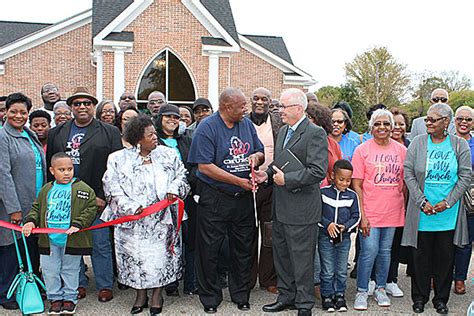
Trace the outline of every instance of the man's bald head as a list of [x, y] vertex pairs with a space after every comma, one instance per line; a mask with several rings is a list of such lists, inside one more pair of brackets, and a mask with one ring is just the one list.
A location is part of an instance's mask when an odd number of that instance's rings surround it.
[[233, 103], [238, 99], [245, 97], [243, 93], [240, 89], [231, 87], [229, 87], [224, 89], [221, 93], [219, 97], [219, 110], [223, 106]]
[[261, 87], [259, 87], [253, 91], [251, 97], [250, 96], [251, 105], [251, 109], [254, 116], [263, 116], [263, 117], [267, 115], [269, 111], [269, 107], [271, 102], [271, 93], [268, 89]]
[[267, 89], [263, 87], [258, 87], [260, 88], [256, 88], [252, 93], [252, 97], [253, 96], [257, 94], [263, 95], [267, 96], [271, 101], [271, 92]]

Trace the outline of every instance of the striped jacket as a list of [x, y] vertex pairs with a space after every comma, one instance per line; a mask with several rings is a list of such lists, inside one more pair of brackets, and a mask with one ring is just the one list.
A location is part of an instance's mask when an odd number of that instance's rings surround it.
[[350, 234], [356, 228], [359, 223], [361, 215], [360, 214], [358, 197], [356, 192], [350, 189], [346, 189], [345, 191], [340, 191], [333, 185], [332, 185], [321, 188], [322, 206], [322, 217], [319, 226], [324, 228], [327, 234], [327, 228], [329, 224], [334, 222], [345, 226], [344, 234]]

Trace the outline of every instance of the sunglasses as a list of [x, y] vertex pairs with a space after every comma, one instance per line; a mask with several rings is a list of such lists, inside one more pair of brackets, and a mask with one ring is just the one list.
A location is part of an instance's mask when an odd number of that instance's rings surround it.
[[336, 123], [340, 125], [341, 125], [346, 122], [344, 121], [346, 120], [332, 120], [333, 125], [334, 124]]
[[391, 123], [386, 121], [382, 122], [376, 122], [372, 125], [375, 127], [379, 127], [383, 125], [385, 127], [390, 127], [391, 125]]
[[432, 101], [435, 103], [437, 103], [441, 101], [442, 103], [446, 103], [448, 100], [447, 98], [443, 97], [434, 97], [436, 98], [432, 98]]
[[455, 118], [458, 123], [460, 123], [464, 121], [468, 122], [466, 123], [471, 123], [473, 120], [473, 118], [471, 117], [457, 117]]
[[83, 101], [81, 102], [73, 102], [72, 105], [74, 107], [81, 107], [79, 106], [83, 105], [87, 107], [92, 105], [94, 103], [91, 101]]
[[151, 100], [147, 102], [151, 105], [160, 104], [162, 104], [166, 102], [163, 100]]
[[129, 99], [129, 100], [133, 100], [136, 98], [133, 96], [122, 96], [121, 95], [120, 100], [124, 100]]
[[435, 123], [446, 118], [447, 117], [434, 118], [430, 117], [426, 117], [424, 120], [426, 124], [427, 123], [429, 122], [434, 124]]

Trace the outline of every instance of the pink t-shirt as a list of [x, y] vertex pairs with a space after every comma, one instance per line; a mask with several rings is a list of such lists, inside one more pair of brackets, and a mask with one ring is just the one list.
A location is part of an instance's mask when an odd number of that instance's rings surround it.
[[388, 146], [381, 146], [375, 143], [374, 139], [370, 139], [357, 147], [353, 155], [352, 162], [354, 170], [352, 178], [363, 180], [363, 205], [365, 214], [369, 221], [371, 227], [397, 227], [404, 226], [405, 218], [405, 212], [403, 192], [403, 163], [405, 159], [407, 149], [401, 144], [395, 141], [391, 140]]

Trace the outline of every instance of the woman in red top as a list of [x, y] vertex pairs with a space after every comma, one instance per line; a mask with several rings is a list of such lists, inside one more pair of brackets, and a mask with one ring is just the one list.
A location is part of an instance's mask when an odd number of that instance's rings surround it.
[[323, 128], [326, 132], [328, 136], [328, 168], [327, 173], [325, 179], [321, 182], [321, 187], [329, 185], [329, 181], [333, 166], [336, 161], [342, 159], [342, 153], [339, 144], [333, 139], [329, 137], [333, 129], [332, 119], [332, 115], [330, 110], [322, 105], [318, 103], [316, 104], [308, 105], [306, 112], [309, 120], [313, 123]]

